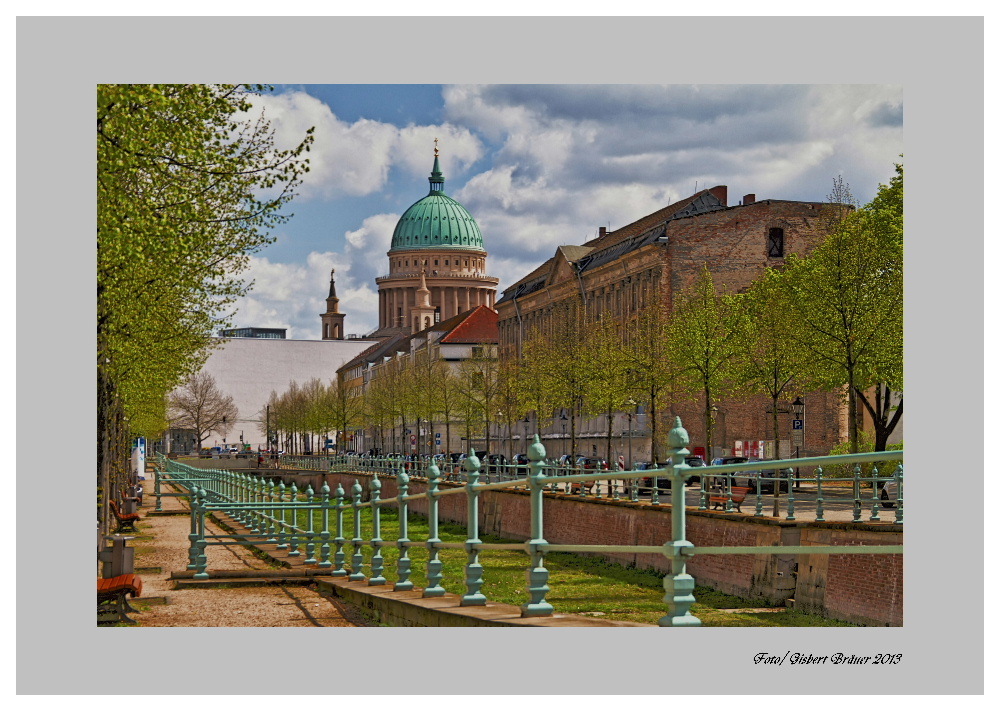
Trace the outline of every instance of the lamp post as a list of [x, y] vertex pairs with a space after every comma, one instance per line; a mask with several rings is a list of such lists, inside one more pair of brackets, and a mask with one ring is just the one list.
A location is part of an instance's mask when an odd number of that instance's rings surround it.
[[522, 422], [524, 429], [524, 438], [523, 442], [525, 453], [526, 455], [528, 444], [527, 445], [528, 434], [528, 430], [530, 422], [529, 415], [526, 414], [524, 419]]
[[562, 428], [563, 445], [562, 447], [563, 451], [563, 455], [567, 455], [565, 441], [567, 424], [569, 419], [566, 415], [565, 410], [563, 410], [559, 418], [561, 422]]
[[[804, 435], [804, 401], [798, 396], [792, 404], [792, 410], [794, 418], [793, 423], [793, 437], [796, 448], [796, 460], [800, 455], [800, 447], [804, 445], [803, 439]], [[799, 473], [798, 468], [796, 468], [796, 488], [798, 488], [798, 483]]]
[[632, 470], [632, 447], [633, 429], [632, 424], [637, 404], [631, 397], [625, 404], [630, 408], [627, 412], [628, 424], [628, 470]]

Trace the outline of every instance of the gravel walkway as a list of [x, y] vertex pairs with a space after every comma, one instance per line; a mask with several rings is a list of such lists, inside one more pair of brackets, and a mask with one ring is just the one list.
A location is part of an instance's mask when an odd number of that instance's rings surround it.
[[[188, 510], [181, 498], [164, 496], [163, 510], [179, 512], [175, 515], [149, 515], [155, 508], [154, 484], [150, 470], [145, 483], [146, 495], [139, 510], [143, 517], [138, 526], [140, 534], [128, 543], [136, 549], [135, 566], [143, 581], [143, 595], [133, 604], [143, 612], [133, 616], [140, 627], [350, 627], [367, 626], [366, 622], [340, 601], [324, 596], [304, 585], [279, 585], [202, 589], [175, 589], [175, 581], [169, 579], [171, 572], [187, 570], [190, 518], [181, 512]], [[270, 566], [240, 545], [212, 546], [210, 554], [210, 570], [245, 571], [249, 569], [269, 570]], [[215, 526], [208, 522], [209, 533], [222, 532]]]

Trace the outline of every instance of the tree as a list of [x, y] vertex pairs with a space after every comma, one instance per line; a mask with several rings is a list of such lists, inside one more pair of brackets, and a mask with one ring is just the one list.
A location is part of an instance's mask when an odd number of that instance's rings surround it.
[[626, 355], [630, 381], [636, 402], [645, 404], [650, 431], [651, 455], [654, 462], [660, 461], [659, 450], [660, 440], [658, 416], [666, 395], [672, 387], [674, 373], [665, 344], [669, 341], [669, 317], [665, 308], [657, 304], [642, 310], [626, 324], [626, 341], [624, 351]]
[[704, 410], [706, 457], [711, 461], [715, 412], [715, 401], [732, 391], [736, 351], [734, 336], [739, 315], [730, 299], [716, 290], [712, 276], [706, 265], [693, 285], [683, 291], [675, 301], [670, 324], [667, 349], [672, 363], [676, 369], [676, 382], [680, 392], [694, 398], [703, 398]]
[[733, 338], [736, 348], [734, 363], [734, 378], [740, 390], [749, 395], [765, 395], [771, 399], [772, 424], [775, 458], [779, 458], [779, 401], [794, 387], [797, 395], [811, 388], [806, 378], [813, 357], [800, 343], [788, 336], [796, 329], [796, 317], [780, 272], [769, 268], [762, 277], [753, 282], [747, 292], [732, 296], [732, 306], [737, 316]]
[[195, 433], [199, 448], [210, 432], [217, 431], [226, 435], [240, 415], [232, 397], [221, 392], [212, 376], [206, 373], [198, 373], [187, 380], [183, 386], [169, 396], [169, 411], [171, 427], [190, 430]]
[[603, 415], [607, 418], [606, 452], [605, 456], [609, 464], [613, 460], [612, 449], [613, 413], [624, 408], [633, 391], [630, 371], [623, 341], [622, 331], [618, 323], [610, 318], [602, 318], [588, 328], [583, 351], [587, 369], [591, 374], [587, 381], [587, 389], [585, 401], [589, 414]]
[[482, 344], [474, 348], [473, 356], [462, 361], [460, 366], [459, 389], [463, 397], [468, 432], [473, 431], [477, 424], [481, 424], [484, 435], [486, 451], [490, 452], [490, 423], [494, 421], [500, 389], [499, 363], [496, 357], [496, 345]]
[[277, 150], [269, 123], [248, 117], [254, 95], [267, 89], [259, 85], [99, 85], [97, 92], [97, 279], [98, 487], [103, 507], [103, 492], [115, 491], [127, 458], [127, 443], [133, 434], [148, 434], [162, 425], [165, 396], [201, 367], [209, 351], [213, 331], [226, 324], [227, 310], [250, 287], [239, 279], [251, 253], [272, 241], [267, 232], [288, 218], [282, 212], [307, 168], [303, 155], [312, 140], [310, 129], [301, 144], [290, 150]]
[[853, 452], [859, 451], [858, 402], [863, 405], [875, 422], [875, 449], [882, 450], [902, 414], [902, 396], [893, 411], [890, 399], [891, 392], [903, 392], [903, 292], [903, 166], [896, 164], [896, 173], [888, 186], [880, 185], [878, 193], [872, 202], [841, 220], [828, 238], [805, 259], [789, 257], [785, 279], [800, 327], [790, 334], [811, 354], [811, 376], [829, 388], [845, 387], [848, 400], [849, 435]]

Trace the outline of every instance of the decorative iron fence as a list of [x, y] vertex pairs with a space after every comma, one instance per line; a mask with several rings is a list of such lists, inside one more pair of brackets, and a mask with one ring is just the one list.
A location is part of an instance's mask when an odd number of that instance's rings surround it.
[[[386, 586], [384, 548], [394, 546], [398, 551], [393, 590], [413, 590], [411, 549], [423, 547], [429, 551], [423, 597], [443, 596], [441, 550], [466, 550], [464, 605], [484, 605], [482, 550], [520, 550], [529, 556], [527, 599], [521, 607], [522, 616], [546, 616], [555, 611], [547, 599], [549, 576], [544, 557], [549, 552], [662, 554], [670, 561], [670, 570], [664, 579], [666, 615], [658, 621], [661, 626], [699, 626], [701, 621], [690, 612], [695, 582], [686, 571], [687, 562], [695, 555], [770, 554], [800, 555], [902, 554], [903, 545], [823, 546], [695, 546], [686, 539], [686, 506], [672, 507], [670, 540], [659, 546], [553, 544], [544, 539], [543, 516], [546, 493], [575, 493], [582, 498], [605, 498], [638, 501], [640, 479], [650, 480], [650, 504], [659, 505], [658, 493], [668, 481], [670, 491], [683, 491], [687, 478], [700, 477], [699, 511], [714, 505], [727, 513], [752, 494], [756, 504], [753, 516], [762, 516], [765, 489], [787, 490], [787, 520], [795, 520], [795, 490], [806, 481], [816, 485], [817, 521], [823, 521], [824, 487], [847, 487], [852, 495], [854, 522], [863, 522], [863, 510], [870, 510], [869, 521], [879, 522], [885, 485], [892, 484], [896, 524], [903, 523], [903, 451], [895, 451], [711, 466], [691, 468], [685, 462], [689, 438], [678, 417], [667, 438], [670, 456], [666, 467], [657, 470], [621, 471], [566, 469], [549, 464], [538, 436], [528, 450], [528, 465], [484, 465], [473, 452], [462, 460], [460, 472], [450, 465], [443, 472], [438, 459], [410, 461], [359, 457], [329, 457], [328, 471], [372, 475], [367, 493], [356, 478], [349, 494], [339, 484], [334, 492], [325, 483], [318, 493], [259, 475], [196, 468], [162, 458], [160, 464], [169, 481], [185, 490], [191, 501], [191, 527], [188, 569], [199, 579], [208, 578], [206, 549], [208, 545], [231, 543], [235, 537], [241, 544], [270, 543], [336, 576]], [[527, 489], [530, 499], [531, 537], [522, 543], [484, 543], [479, 537], [479, 505], [482, 492], [515, 488]], [[462, 542], [445, 542], [439, 538], [439, 501], [448, 496], [466, 496], [468, 537]], [[425, 541], [408, 539], [409, 502], [427, 499], [429, 532]], [[206, 536], [205, 517], [219, 511], [240, 522], [250, 534]], [[398, 511], [399, 535], [395, 541], [382, 540], [381, 512], [390, 506]], [[399, 495], [382, 500], [380, 477], [395, 477]], [[853, 469], [852, 477], [825, 478], [823, 468], [846, 466]], [[888, 477], [875, 467], [864, 473], [861, 465], [879, 462], [898, 463]], [[411, 478], [426, 478], [427, 491], [409, 495]], [[363, 536], [361, 512], [371, 510], [370, 536]], [[346, 538], [345, 515], [351, 513], [353, 536]], [[450, 478], [461, 486], [441, 487]], [[752, 486], [739, 487], [740, 479]]]

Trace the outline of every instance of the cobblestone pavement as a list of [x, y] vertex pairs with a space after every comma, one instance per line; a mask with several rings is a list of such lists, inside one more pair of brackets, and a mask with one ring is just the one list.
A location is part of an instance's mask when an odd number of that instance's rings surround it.
[[[138, 512], [144, 515], [139, 524], [139, 535], [128, 543], [136, 549], [135, 566], [143, 582], [143, 595], [133, 604], [143, 611], [132, 616], [141, 627], [349, 627], [366, 626], [365, 622], [341, 602], [321, 595], [306, 585], [269, 585], [265, 586], [197, 589], [174, 589], [175, 581], [170, 579], [171, 572], [187, 570], [190, 518], [182, 513], [188, 510], [180, 498], [164, 497], [163, 512], [178, 512], [174, 515], [156, 515], [152, 481], [151, 472], [145, 484], [147, 494]], [[212, 547], [212, 570], [240, 571], [273, 569], [269, 563], [255, 556], [242, 546], [227, 545]], [[208, 533], [220, 532], [213, 524], [207, 523]]]

